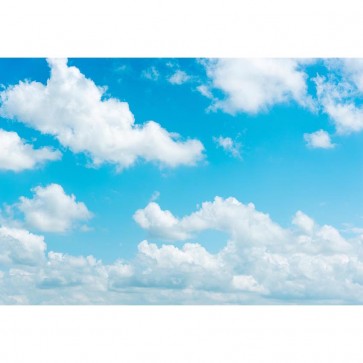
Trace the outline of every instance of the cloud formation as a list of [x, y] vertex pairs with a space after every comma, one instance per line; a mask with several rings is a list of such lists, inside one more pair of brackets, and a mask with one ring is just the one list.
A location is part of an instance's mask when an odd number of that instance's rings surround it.
[[330, 149], [335, 147], [335, 143], [334, 145], [331, 141], [330, 135], [325, 131], [323, 130], [318, 130], [318, 131], [308, 134], [310, 133], [305, 133], [304, 136], [304, 140], [305, 140], [308, 147], [313, 148], [317, 148]]
[[361, 59], [337, 59], [324, 61], [330, 72], [325, 76], [318, 75], [314, 80], [316, 85], [317, 95], [320, 106], [323, 112], [327, 114], [334, 124], [338, 135], [347, 135], [353, 133], [359, 132], [363, 130], [363, 108], [357, 101], [363, 96], [363, 63]]
[[46, 245], [42, 236], [35, 235], [23, 229], [17, 229], [5, 227], [0, 227], [0, 243], [1, 247], [0, 256], [0, 265], [4, 266], [23, 265], [34, 266], [44, 261], [45, 255]]
[[[306, 81], [307, 77], [302, 66], [307, 62], [293, 59], [253, 59], [219, 59], [203, 61], [206, 71], [209, 83], [199, 86], [199, 91], [205, 96], [212, 98], [212, 102], [211, 109], [216, 110], [220, 109], [227, 113], [234, 114], [242, 112], [252, 114], [267, 110], [274, 105], [294, 101], [303, 106], [308, 107], [312, 106], [311, 100], [307, 93], [307, 88]], [[215, 96], [217, 93], [221, 93], [222, 95]]]
[[205, 247], [198, 243], [188, 242], [179, 247], [169, 244], [150, 243], [146, 240], [139, 243], [137, 254], [128, 261], [117, 260], [109, 265], [91, 256], [73, 256], [51, 251], [47, 252], [43, 237], [32, 234], [24, 230], [6, 227], [0, 227], [0, 265], [1, 269], [0, 286], [0, 303], [11, 303], [103, 304], [112, 303], [290, 303], [363, 303], [363, 264], [362, 235], [356, 235], [349, 239], [343, 237], [337, 229], [328, 225], [321, 226], [300, 210], [295, 214], [290, 227], [284, 228], [275, 223], [267, 214], [257, 211], [253, 204], [244, 204], [233, 198], [224, 199], [216, 197], [214, 201], [206, 202], [196, 211], [182, 218], [178, 218], [155, 207], [156, 203], [150, 203], [146, 208], [149, 212], [142, 223], [135, 218], [144, 228], [161, 239], [178, 241], [197, 237], [197, 233], [206, 230], [217, 230], [226, 233], [226, 245], [216, 253], [208, 253], [208, 242]]
[[315, 79], [317, 90], [317, 94], [321, 108], [329, 117], [334, 123], [338, 135], [346, 135], [363, 130], [363, 109], [356, 105], [351, 83], [341, 83], [332, 79], [329, 80], [325, 77], [318, 76]]
[[[273, 222], [269, 216], [256, 210], [253, 204], [245, 205], [233, 198], [223, 199], [218, 197], [212, 202], [205, 202], [196, 212], [179, 219], [173, 216], [171, 212], [159, 210], [155, 205], [145, 207], [145, 215], [140, 209], [135, 215], [136, 222], [141, 215], [146, 219], [140, 226], [148, 231], [150, 235], [166, 239], [183, 240], [196, 237], [197, 232], [205, 230], [215, 230], [225, 232], [229, 238], [226, 246], [213, 256], [219, 267], [217, 274], [223, 282], [219, 289], [231, 292], [236, 290], [251, 294], [258, 300], [271, 301], [327, 302], [346, 301], [362, 301], [363, 286], [361, 285], [362, 263], [361, 235], [348, 240], [343, 237], [337, 229], [328, 225], [319, 226], [314, 220], [299, 210], [294, 217], [292, 227], [284, 228]], [[172, 224], [167, 221], [173, 220]]]
[[85, 221], [89, 220], [92, 216], [92, 214], [87, 208], [85, 204], [81, 202], [77, 202], [75, 195], [67, 195], [59, 184], [51, 184], [45, 187], [38, 186], [33, 189], [32, 190], [34, 194], [32, 198], [20, 197], [16, 206], [24, 215], [26, 225], [37, 230], [44, 232], [65, 232], [69, 230], [74, 226], [76, 222]]
[[17, 172], [30, 169], [33, 169], [49, 161], [59, 160], [62, 154], [58, 151], [48, 147], [44, 147], [36, 149], [31, 145], [22, 140], [16, 132], [10, 132], [0, 129], [0, 170], [7, 170]]
[[176, 70], [168, 79], [169, 83], [176, 85], [180, 85], [186, 83], [190, 78], [187, 73], [181, 70]]
[[229, 137], [226, 137], [221, 136], [217, 137], [214, 137], [213, 139], [215, 143], [229, 154], [234, 157], [237, 158], [241, 158], [240, 149], [241, 145]]
[[242, 239], [247, 239], [249, 243], [261, 243], [265, 244], [274, 243], [278, 240], [283, 242], [287, 237], [286, 232], [278, 225], [272, 221], [268, 215], [257, 211], [252, 203], [245, 205], [234, 198], [223, 199], [217, 196], [213, 202], [204, 202], [199, 210], [191, 214], [180, 219], [176, 218], [171, 212], [162, 210], [158, 204], [154, 202], [150, 203], [143, 209], [138, 210], [134, 215], [135, 221], [153, 237], [168, 240], [186, 240], [191, 238], [195, 233], [210, 229], [227, 232], [230, 234], [237, 235]]
[[142, 77], [152, 81], [156, 81], [159, 79], [160, 75], [159, 71], [156, 69], [157, 68], [153, 66], [146, 69], [141, 73]]
[[120, 169], [133, 165], [139, 158], [149, 161], [157, 162], [164, 166], [175, 167], [181, 165], [195, 165], [203, 156], [203, 146], [199, 140], [181, 140], [180, 136], [174, 133], [170, 133], [154, 121], [149, 121], [142, 125], [135, 124], [133, 115], [127, 103], [114, 98], [105, 98], [105, 88], [98, 87], [92, 80], [86, 78], [76, 67], [67, 65], [67, 61], [63, 59], [53, 59], [48, 61], [51, 71], [50, 77], [45, 85], [39, 82], [32, 82], [24, 81], [1, 92], [1, 102], [0, 115], [23, 123], [43, 133], [52, 135], [64, 146], [69, 148], [76, 153], [85, 153], [90, 156], [95, 166], [104, 163], [113, 163]]

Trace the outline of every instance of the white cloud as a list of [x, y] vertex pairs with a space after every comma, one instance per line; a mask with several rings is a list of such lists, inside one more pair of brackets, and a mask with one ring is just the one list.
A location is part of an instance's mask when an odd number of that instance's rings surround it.
[[48, 147], [36, 149], [31, 145], [23, 141], [16, 132], [10, 132], [0, 129], [0, 169], [13, 171], [17, 172], [38, 167], [40, 165], [48, 161], [59, 160], [61, 157], [61, 153]]
[[149, 68], [144, 70], [142, 73], [142, 77], [143, 77], [149, 80], [156, 81], [159, 79], [160, 74], [156, 67], [153, 66]]
[[272, 221], [268, 215], [257, 211], [252, 203], [245, 205], [234, 198], [230, 198], [224, 199], [217, 196], [213, 202], [204, 202], [200, 209], [188, 216], [178, 219], [169, 211], [162, 210], [157, 203], [149, 203], [147, 207], [136, 211], [134, 217], [135, 221], [153, 237], [171, 240], [185, 240], [190, 238], [197, 232], [209, 229], [213, 229], [227, 232], [235, 236], [240, 236], [241, 240], [247, 239], [249, 243], [264, 244], [275, 243], [276, 240], [284, 241], [287, 237], [286, 233], [282, 228]]
[[325, 63], [330, 72], [326, 77], [318, 76], [315, 79], [318, 99], [323, 110], [330, 118], [334, 123], [338, 134], [345, 135], [362, 131], [363, 129], [363, 108], [357, 101], [362, 97], [363, 91], [363, 61], [360, 59], [351, 59], [340, 59], [326, 60]]
[[187, 73], [181, 70], [176, 70], [174, 74], [168, 78], [168, 81], [172, 84], [176, 85], [180, 85], [186, 83], [190, 78], [187, 74]]
[[[266, 298], [280, 301], [293, 300], [301, 302], [305, 300], [314, 301], [363, 301], [363, 286], [356, 281], [362, 281], [363, 266], [359, 256], [363, 256], [359, 240], [355, 238], [347, 240], [333, 227], [328, 225], [320, 226], [299, 210], [293, 218], [293, 224], [299, 228], [283, 228], [272, 221], [268, 215], [257, 211], [252, 204], [245, 205], [232, 198], [225, 199], [217, 198], [212, 202], [205, 202], [199, 210], [178, 220], [168, 211], [168, 219], [173, 218], [173, 224], [164, 223], [165, 214], [158, 212], [151, 223], [142, 225], [152, 236], [156, 225], [159, 238], [164, 234], [165, 239], [175, 238], [182, 239], [195, 238], [195, 233], [210, 229], [225, 232], [228, 236], [228, 243], [217, 254], [213, 255], [217, 268], [214, 272], [214, 278], [218, 283], [214, 290], [224, 291], [226, 300], [246, 301], [246, 292], [260, 299]], [[235, 295], [238, 291], [243, 295]]]
[[152, 202], [156, 201], [160, 196], [160, 192], [158, 191], [154, 191], [152, 195], [151, 196], [149, 201]]
[[41, 187], [39, 186], [33, 189], [34, 196], [30, 199], [23, 197], [19, 197], [19, 202], [16, 206], [24, 215], [26, 224], [31, 227], [44, 232], [64, 232], [72, 228], [75, 222], [88, 220], [93, 216], [87, 208], [85, 204], [81, 202], [77, 202], [75, 195], [67, 195], [59, 184], [51, 184], [45, 187]]
[[234, 288], [238, 290], [250, 291], [252, 292], [265, 293], [268, 292], [260, 285], [257, 282], [253, 277], [254, 276], [246, 275], [235, 275], [237, 276], [233, 276], [232, 283]]
[[226, 282], [222, 269], [221, 262], [217, 256], [211, 254], [203, 247], [199, 244], [195, 243], [187, 243], [180, 248], [170, 245], [163, 245], [160, 247], [147, 241], [142, 241], [138, 246], [138, 253], [135, 260], [132, 263], [134, 274], [132, 277], [133, 285], [149, 288], [185, 289], [189, 289], [193, 291], [214, 289], [221, 290], [224, 282], [228, 286], [228, 279]]
[[[111, 294], [106, 297], [102, 294], [107, 294], [108, 273], [109, 267], [91, 256], [74, 256], [51, 251], [47, 253], [47, 247], [43, 236], [33, 234], [23, 229], [0, 226], [0, 269], [2, 277], [0, 281], [0, 304], [62, 304], [101, 303], [110, 302]], [[119, 263], [114, 263], [115, 269]]]
[[148, 241], [143, 241], [138, 245], [138, 250], [140, 254], [154, 260], [159, 267], [166, 268], [174, 268], [178, 266], [191, 265], [199, 266], [205, 269], [213, 269], [218, 267], [218, 262], [215, 257], [207, 252], [205, 248], [198, 244], [187, 243], [180, 249], [172, 245], [164, 245], [160, 248], [155, 244], [148, 243]]
[[51, 71], [50, 77], [45, 85], [41, 83], [24, 81], [1, 92], [1, 103], [0, 114], [5, 117], [19, 121], [43, 133], [52, 135], [58, 139], [61, 144], [69, 148], [76, 153], [83, 152], [90, 156], [95, 166], [106, 162], [116, 164], [119, 169], [133, 165], [138, 158], [159, 163], [171, 167], [182, 165], [195, 165], [203, 156], [203, 146], [199, 140], [190, 140], [182, 141], [176, 133], [170, 133], [153, 120], [141, 125], [137, 125], [127, 103], [114, 98], [104, 99], [105, 89], [97, 86], [92, 80], [88, 79], [75, 67], [69, 67], [65, 59], [48, 60]]
[[312, 107], [312, 102], [307, 94], [306, 75], [302, 68], [306, 62], [305, 60], [285, 59], [219, 59], [205, 61], [204, 63], [210, 83], [199, 88], [200, 92], [209, 97], [213, 94], [213, 90], [221, 91], [225, 97], [219, 97], [213, 96], [213, 100], [212, 109], [219, 109], [231, 114], [242, 112], [253, 114], [266, 110], [276, 104], [285, 103], [290, 101], [294, 101], [303, 106]]
[[218, 137], [214, 137], [213, 139], [216, 144], [220, 147], [222, 148], [228, 153], [234, 157], [239, 158], [241, 158], [240, 149], [241, 145], [229, 137], [224, 137], [220, 136]]
[[345, 58], [343, 59], [335, 60], [335, 68], [340, 68], [345, 78], [353, 82], [357, 89], [362, 93], [363, 91], [363, 59], [349, 58]]
[[356, 91], [354, 88], [354, 84], [349, 82], [341, 82], [333, 78], [327, 79], [324, 77], [319, 76], [315, 78], [318, 99], [323, 110], [331, 119], [334, 123], [338, 134], [345, 135], [363, 130], [363, 109], [355, 104]]
[[46, 245], [42, 236], [35, 235], [23, 229], [10, 228], [0, 226], [0, 265], [6, 264], [9, 265], [37, 265], [45, 259], [45, 255]]
[[207, 85], [202, 84], [202, 85], [197, 86], [196, 88], [198, 92], [205, 97], [212, 99], [213, 99], [213, 95], [211, 91]]
[[304, 232], [309, 235], [313, 233], [315, 227], [315, 223], [314, 220], [302, 212], [300, 211], [298, 211], [295, 215], [292, 221], [292, 223], [298, 227]]
[[180, 230], [179, 225], [178, 219], [174, 217], [170, 211], [166, 210], [161, 210], [158, 204], [154, 202], [150, 202], [146, 207], [135, 212], [134, 216], [134, 220], [144, 229], [148, 230], [152, 236], [159, 238], [160, 237], [164, 239], [172, 240], [179, 239], [187, 239], [189, 236], [189, 234]]
[[319, 130], [310, 134], [306, 133], [304, 135], [304, 139], [306, 142], [308, 147], [313, 148], [317, 148], [330, 149], [335, 147], [335, 143], [334, 145], [331, 141], [330, 135], [325, 131], [323, 130]]
[[105, 286], [107, 281], [107, 274], [106, 269], [102, 262], [97, 260], [92, 256], [74, 256], [50, 251], [47, 256], [47, 264], [41, 268], [39, 272], [36, 281], [39, 288], [44, 289], [50, 289], [86, 285], [94, 285], [94, 288], [101, 290], [105, 290]]

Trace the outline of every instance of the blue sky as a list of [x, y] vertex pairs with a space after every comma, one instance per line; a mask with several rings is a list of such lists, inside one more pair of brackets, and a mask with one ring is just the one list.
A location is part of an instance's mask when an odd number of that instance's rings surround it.
[[[15, 168], [15, 160], [26, 157], [17, 150], [3, 149], [4, 158], [0, 160], [1, 219], [2, 263], [1, 302], [6, 303], [241, 303], [329, 302], [361, 303], [361, 242], [363, 234], [362, 186], [363, 174], [363, 110], [361, 104], [363, 93], [363, 63], [359, 60], [246, 60], [163, 59], [76, 59], [47, 61], [43, 59], [0, 59], [0, 119], [4, 140], [17, 133], [21, 141], [9, 147], [31, 146], [32, 164]], [[37, 237], [44, 236], [46, 249], [39, 244], [42, 262], [28, 263], [9, 250], [9, 239], [14, 239], [29, 253], [28, 241], [19, 237], [16, 231], [26, 231]], [[252, 264], [249, 258], [258, 252], [285, 259], [291, 265], [284, 276], [262, 263], [267, 259], [260, 254]], [[95, 268], [92, 263], [79, 273], [67, 259], [90, 255], [100, 262]], [[33, 288], [28, 290], [12, 277], [14, 269], [31, 275]], [[51, 251], [63, 254], [62, 267], [44, 268]], [[320, 258], [319, 267], [291, 272], [296, 256], [302, 256], [301, 265], [305, 266]], [[321, 290], [324, 269], [334, 271], [334, 284], [329, 280]], [[99, 290], [88, 287], [90, 275], [103, 287]], [[232, 250], [240, 257], [239, 263], [230, 261], [226, 251]], [[43, 148], [47, 148], [46, 156], [34, 156]], [[119, 116], [125, 122], [119, 131], [117, 124]], [[159, 125], [148, 129], [148, 121], [153, 121]], [[246, 252], [248, 241], [252, 241], [251, 252]], [[266, 242], [274, 235], [273, 248]], [[287, 289], [282, 283], [287, 280], [291, 283]], [[307, 241], [313, 246], [299, 247]], [[220, 286], [212, 285], [221, 278]], [[146, 270], [150, 277], [144, 280]]]

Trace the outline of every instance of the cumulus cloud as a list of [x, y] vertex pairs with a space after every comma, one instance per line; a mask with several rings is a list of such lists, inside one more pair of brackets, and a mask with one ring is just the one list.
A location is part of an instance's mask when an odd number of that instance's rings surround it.
[[22, 140], [16, 132], [10, 132], [0, 129], [0, 170], [8, 170], [18, 172], [29, 169], [33, 169], [49, 161], [59, 160], [61, 157], [61, 153], [48, 147], [44, 147], [36, 149], [31, 145]]
[[187, 73], [181, 70], [176, 70], [174, 74], [171, 75], [168, 79], [169, 83], [176, 85], [180, 85], [186, 83], [190, 78]]
[[43, 232], [64, 232], [70, 230], [76, 222], [89, 220], [92, 216], [92, 214], [87, 208], [85, 204], [81, 202], [77, 202], [75, 195], [67, 195], [59, 184], [51, 184], [45, 187], [38, 186], [33, 189], [32, 190], [34, 194], [32, 198], [20, 197], [16, 207], [24, 214], [25, 222], [28, 226]]
[[[305, 60], [285, 59], [217, 59], [204, 62], [209, 82], [198, 89], [203, 95], [211, 97], [213, 101], [211, 108], [215, 110], [220, 109], [227, 113], [234, 114], [241, 112], [253, 114], [263, 111], [265, 111], [274, 105], [294, 101], [303, 106], [308, 107], [312, 107], [312, 102], [310, 98], [307, 94], [306, 75], [303, 69], [303, 65], [307, 62]], [[215, 96], [217, 92], [222, 93], [222, 96]]]
[[[208, 229], [222, 231], [229, 237], [226, 246], [213, 256], [220, 272], [214, 272], [219, 278], [219, 289], [225, 291], [227, 299], [236, 299], [236, 291], [252, 294], [256, 297], [273, 301], [318, 301], [363, 301], [363, 290], [360, 284], [363, 266], [361, 261], [362, 255], [360, 236], [348, 240], [343, 237], [337, 229], [328, 225], [320, 226], [310, 217], [299, 210], [293, 218], [293, 227], [284, 228], [273, 222], [267, 214], [257, 211], [251, 203], [246, 205], [233, 198], [224, 199], [217, 198], [212, 202], [205, 202], [196, 212], [178, 219], [168, 212], [168, 220], [174, 219], [172, 224], [165, 222], [165, 215], [159, 211], [152, 219], [145, 215], [149, 222], [140, 226], [154, 236], [156, 225], [159, 238], [171, 239], [182, 240], [195, 237], [196, 233]], [[246, 299], [245, 295], [239, 295], [239, 299]], [[138, 211], [138, 216], [143, 213]]]
[[181, 240], [189, 238], [190, 235], [179, 228], [179, 222], [177, 218], [173, 216], [171, 212], [167, 210], [162, 210], [158, 204], [154, 202], [150, 202], [146, 207], [135, 212], [134, 216], [134, 220], [144, 229], [148, 230], [153, 237], [161, 238], [169, 240]]
[[221, 272], [221, 262], [218, 257], [211, 254], [203, 247], [197, 243], [187, 243], [180, 248], [170, 245], [163, 245], [159, 247], [155, 244], [143, 240], [138, 247], [138, 253], [135, 260], [132, 262], [134, 273], [132, 278], [133, 284], [137, 286], [176, 289], [189, 289], [198, 290], [215, 289], [220, 290], [224, 276]]
[[249, 275], [235, 275], [237, 276], [233, 276], [232, 283], [234, 288], [238, 290], [249, 291], [253, 292], [264, 293], [266, 292], [265, 288], [258, 284], [254, 277]]
[[0, 303], [11, 304], [48, 304], [97, 303], [102, 301], [102, 292], [107, 291], [107, 267], [91, 256], [71, 256], [51, 251], [47, 253], [47, 246], [42, 236], [36, 235], [22, 229], [10, 228], [2, 226], [0, 230], [0, 267], [2, 274], [2, 278], [0, 282]]
[[314, 220], [307, 215], [301, 211], [297, 211], [292, 221], [292, 223], [302, 230], [304, 232], [310, 236], [313, 232], [315, 227], [315, 223]]
[[225, 231], [234, 235], [238, 235], [241, 239], [248, 238], [249, 243], [264, 244], [275, 243], [276, 240], [284, 241], [287, 237], [286, 233], [282, 228], [272, 221], [268, 215], [257, 211], [252, 203], [246, 205], [233, 198], [224, 199], [217, 196], [213, 202], [204, 202], [200, 209], [188, 216], [178, 219], [169, 211], [162, 210], [158, 204], [154, 202], [149, 204], [143, 209], [138, 210], [134, 215], [134, 219], [141, 227], [149, 232], [150, 236], [170, 240], [185, 240], [190, 238], [197, 232], [209, 229], [213, 229], [221, 231]]
[[105, 98], [105, 88], [98, 87], [91, 79], [87, 79], [76, 67], [67, 65], [67, 61], [63, 59], [47, 60], [51, 70], [50, 77], [46, 83], [22, 81], [18, 84], [7, 88], [0, 93], [1, 101], [0, 115], [23, 123], [45, 134], [53, 135], [64, 146], [69, 148], [76, 153], [85, 153], [90, 156], [95, 166], [106, 162], [116, 164], [119, 169], [131, 166], [140, 158], [149, 161], [153, 161], [172, 168], [181, 165], [194, 165], [202, 158], [203, 146], [199, 140], [181, 140], [180, 136], [175, 133], [171, 133], [164, 129], [157, 122], [149, 121], [142, 125], [135, 124], [133, 115], [127, 103], [114, 98]]
[[182, 240], [196, 237], [197, 233], [206, 230], [218, 230], [226, 233], [226, 244], [216, 253], [208, 252], [208, 242], [204, 246], [194, 242], [187, 242], [179, 247], [173, 245], [151, 243], [146, 240], [139, 243], [136, 255], [128, 261], [117, 260], [113, 263], [106, 264], [92, 256], [74, 256], [52, 251], [47, 252], [43, 237], [31, 234], [27, 231], [0, 227], [0, 302], [5, 303], [105, 304], [116, 303], [220, 303], [363, 303], [363, 264], [362, 235], [356, 235], [349, 239], [343, 237], [337, 229], [328, 225], [321, 226], [300, 210], [294, 215], [291, 227], [278, 226], [266, 213], [258, 212], [252, 203], [246, 205], [233, 198], [216, 198], [213, 202], [205, 202], [197, 211], [180, 218], [174, 217], [171, 212], [160, 214], [161, 208], [149, 208], [150, 215], [145, 215], [142, 227], [152, 233], [156, 231], [160, 239]]
[[218, 137], [214, 137], [213, 139], [215, 143], [229, 154], [236, 158], [241, 158], [240, 149], [241, 145], [229, 137], [226, 137], [220, 136]]
[[35, 235], [23, 229], [17, 229], [0, 226], [0, 265], [36, 265], [42, 262], [45, 258], [46, 245], [42, 236]]
[[335, 143], [334, 145], [331, 141], [330, 135], [325, 131], [323, 130], [318, 130], [318, 131], [308, 134], [310, 133], [305, 133], [304, 135], [304, 139], [306, 142], [308, 147], [313, 148], [317, 148], [330, 149], [335, 147]]

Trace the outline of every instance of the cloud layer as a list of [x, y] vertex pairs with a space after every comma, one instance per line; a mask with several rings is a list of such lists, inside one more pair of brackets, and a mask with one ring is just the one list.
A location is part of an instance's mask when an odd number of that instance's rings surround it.
[[69, 148], [76, 153], [85, 153], [89, 155], [96, 166], [106, 162], [116, 164], [119, 169], [133, 165], [138, 158], [159, 163], [166, 166], [173, 167], [181, 165], [194, 165], [202, 158], [203, 146], [198, 140], [181, 140], [179, 136], [164, 129], [156, 122], [150, 121], [142, 125], [137, 125], [127, 103], [114, 98], [105, 99], [105, 89], [97, 86], [92, 80], [88, 79], [75, 67], [69, 67], [64, 59], [47, 60], [51, 70], [50, 77], [45, 85], [41, 83], [24, 81], [1, 92], [1, 102], [0, 115], [23, 123], [45, 134], [53, 135], [64, 146]]
[[0, 263], [1, 267], [0, 286], [2, 303], [89, 303], [96, 304], [119, 303], [270, 303], [363, 303], [363, 289], [362, 236], [357, 235], [347, 240], [334, 226], [325, 225], [320, 226], [310, 217], [300, 211], [295, 214], [290, 227], [284, 228], [275, 223], [268, 215], [257, 210], [253, 204], [244, 204], [233, 198], [224, 199], [216, 197], [214, 201], [204, 203], [197, 211], [179, 219], [152, 202], [144, 209], [136, 212], [135, 220], [152, 235], [162, 240], [178, 240], [195, 239], [198, 233], [205, 230], [217, 230], [226, 233], [226, 244], [218, 253], [208, 253], [208, 242], [205, 247], [198, 243], [188, 242], [179, 247], [169, 244], [155, 244], [145, 240], [139, 243], [137, 254], [129, 261], [116, 260], [113, 264], [105, 264], [91, 256], [73, 256], [46, 250], [46, 246], [42, 236], [35, 235], [21, 229], [0, 227]]

